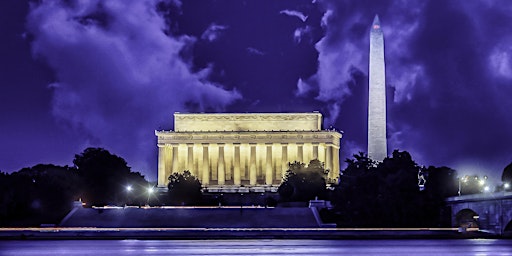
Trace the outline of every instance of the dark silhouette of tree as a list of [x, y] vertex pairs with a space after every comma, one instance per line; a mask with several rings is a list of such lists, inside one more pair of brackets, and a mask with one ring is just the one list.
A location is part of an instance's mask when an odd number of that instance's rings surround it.
[[377, 166], [377, 162], [376, 162], [371, 159], [363, 152], [359, 152], [359, 153], [353, 155], [354, 159], [346, 159], [345, 161], [348, 165], [346, 169], [343, 171], [343, 175], [355, 175], [357, 176], [368, 171]]
[[132, 202], [145, 201], [147, 184], [143, 177], [140, 173], [131, 172], [125, 161], [121, 158], [111, 154], [102, 148], [88, 148], [83, 153], [76, 155], [74, 161], [75, 167], [59, 166], [48, 164], [41, 164], [19, 170], [11, 174], [0, 173], [0, 226], [35, 226], [45, 223], [57, 224], [70, 210], [73, 202], [81, 198], [90, 204], [123, 203], [129, 199], [126, 189], [127, 184], [132, 186], [132, 196], [140, 195], [141, 197], [131, 198]]
[[[439, 226], [448, 227], [450, 223], [450, 212], [444, 201], [446, 197], [457, 195], [458, 186], [456, 171], [447, 167], [431, 167], [426, 168], [418, 166], [407, 151], [395, 151], [380, 163], [374, 162], [363, 153], [356, 154], [352, 159], [347, 159], [347, 168], [343, 170], [339, 185], [335, 187], [332, 200], [335, 206], [335, 210], [339, 226], [351, 227], [428, 227]], [[424, 179], [420, 186], [421, 175]]]
[[376, 174], [378, 175], [379, 183], [379, 190], [377, 199], [381, 212], [380, 216], [384, 225], [398, 227], [412, 226], [416, 225], [419, 218], [418, 212], [419, 204], [419, 197], [418, 174], [420, 170], [419, 166], [413, 161], [411, 155], [406, 151], [402, 151], [394, 150], [391, 157], [387, 157], [378, 165]]
[[511, 184], [512, 182], [512, 163], [511, 163], [505, 167], [502, 174], [502, 182]]
[[[32, 216], [36, 215], [36, 212], [34, 208], [38, 208], [36, 204], [31, 204], [34, 202], [33, 195], [37, 193], [32, 185], [32, 181], [29, 177], [11, 174], [2, 173], [0, 176], [0, 226], [22, 226], [26, 223], [20, 222], [25, 219], [28, 219]], [[29, 222], [28, 225], [34, 224], [33, 222]]]
[[347, 166], [340, 177], [340, 184], [335, 188], [333, 200], [337, 211], [341, 212], [341, 219], [342, 225], [348, 225], [357, 227], [366, 226], [377, 226], [376, 216], [379, 214], [375, 211], [377, 207], [378, 186], [379, 182], [376, 173], [376, 167], [377, 163], [372, 160], [362, 151], [358, 154], [353, 155], [354, 159], [346, 159]]
[[327, 194], [325, 177], [327, 176], [328, 172], [324, 167], [323, 163], [316, 159], [310, 161], [308, 166], [302, 163], [296, 161], [289, 164], [289, 168], [286, 172], [282, 182], [278, 189], [281, 201], [299, 201], [306, 202], [316, 198], [325, 199]]
[[81, 182], [75, 169], [67, 166], [43, 165], [37, 165], [31, 168], [25, 168], [19, 171], [16, 175], [23, 175], [32, 179], [32, 183], [36, 191], [39, 191], [34, 198], [38, 203], [38, 211], [46, 215], [53, 215], [57, 220], [61, 218], [71, 209], [71, 205], [73, 201], [78, 200], [79, 196], [79, 189], [81, 186]]
[[421, 208], [422, 202], [418, 181], [418, 176], [420, 168], [413, 160], [409, 152], [395, 150], [390, 157], [386, 157], [381, 163], [377, 163], [368, 158], [366, 154], [362, 153], [355, 155], [353, 159], [347, 159], [348, 166], [342, 173], [339, 186], [335, 187], [333, 202], [335, 206], [335, 210], [340, 213], [339, 224], [343, 226], [364, 227], [404, 227], [421, 226], [422, 220]]
[[171, 203], [175, 205], [197, 205], [201, 203], [202, 197], [202, 191], [201, 193], [202, 186], [199, 180], [187, 170], [182, 173], [174, 173], [169, 176], [168, 191]]
[[445, 198], [457, 195], [458, 187], [457, 172], [449, 167], [438, 167], [430, 166], [427, 168], [422, 170], [426, 178], [424, 190], [429, 194], [437, 198]]
[[133, 191], [133, 194], [141, 194], [141, 189], [147, 187], [147, 183], [142, 175], [137, 172], [131, 172], [131, 168], [129, 167], [124, 159], [101, 148], [87, 148], [81, 154], [75, 155], [73, 162], [83, 182], [82, 192], [83, 200], [89, 205], [123, 204], [127, 201], [126, 186], [130, 185], [135, 189], [140, 191]]
[[458, 191], [458, 187], [457, 172], [449, 167], [439, 167], [429, 166], [428, 168], [424, 168], [422, 171], [426, 179], [423, 191], [421, 193], [423, 197], [422, 219], [425, 226], [434, 227], [447, 227], [451, 225], [450, 221], [451, 215], [450, 217], [451, 212], [444, 202], [447, 197], [456, 196]]
[[69, 211], [72, 206], [72, 202], [79, 197], [79, 188], [81, 183], [75, 169], [65, 166], [45, 165], [41, 164], [28, 168], [24, 168], [17, 172], [8, 175], [4, 174], [0, 175], [0, 192], [0, 219], [12, 225], [38, 225], [42, 223], [58, 223]]

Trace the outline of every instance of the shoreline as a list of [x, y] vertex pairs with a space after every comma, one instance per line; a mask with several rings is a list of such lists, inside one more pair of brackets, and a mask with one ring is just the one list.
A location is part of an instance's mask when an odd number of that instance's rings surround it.
[[383, 239], [472, 239], [476, 238], [489, 239], [510, 239], [511, 237], [487, 233], [477, 229], [473, 229], [462, 232], [455, 228], [437, 229], [365, 229], [329, 228], [106, 228], [84, 227], [77, 228], [59, 227], [45, 227], [43, 228], [0, 228], [0, 240], [120, 240], [124, 239], [157, 240], [174, 240], [245, 239], [293, 239], [336, 240], [360, 240]]

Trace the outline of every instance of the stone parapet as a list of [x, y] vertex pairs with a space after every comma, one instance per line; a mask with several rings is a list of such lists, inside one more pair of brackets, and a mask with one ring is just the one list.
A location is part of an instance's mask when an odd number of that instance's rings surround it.
[[175, 123], [174, 128], [176, 132], [216, 131], [296, 131], [303, 130], [316, 131], [321, 130], [322, 116], [320, 113], [315, 112], [311, 113], [226, 113], [204, 114], [190, 114], [174, 113], [174, 119]]

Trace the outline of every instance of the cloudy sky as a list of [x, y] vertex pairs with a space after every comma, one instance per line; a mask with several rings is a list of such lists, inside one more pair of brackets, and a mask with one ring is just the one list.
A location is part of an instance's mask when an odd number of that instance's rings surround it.
[[179, 1], [139, 0], [38, 0], [3, 0], [0, 6], [0, 171], [9, 172], [40, 163], [71, 165], [73, 156], [89, 146], [102, 147], [126, 159], [130, 166], [152, 180], [156, 178], [157, 152], [154, 130], [173, 129], [172, 113], [177, 112], [303, 112], [320, 111], [325, 116], [324, 127], [333, 126], [343, 131], [341, 160], [359, 151], [366, 151], [369, 29], [375, 13], [379, 15], [384, 33], [388, 98], [388, 145], [390, 149], [408, 150], [420, 165], [450, 166], [462, 174], [485, 174], [497, 180], [505, 166], [512, 161], [512, 0], [469, 1], [460, 0], [436, 1], [393, 0], [377, 1], [220, 0], [214, 1], [186, 0]]

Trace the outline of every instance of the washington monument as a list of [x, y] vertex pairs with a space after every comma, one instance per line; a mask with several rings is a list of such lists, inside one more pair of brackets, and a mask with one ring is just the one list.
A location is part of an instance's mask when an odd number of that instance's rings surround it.
[[368, 119], [368, 157], [377, 161], [382, 161], [387, 155], [386, 122], [386, 99], [385, 76], [384, 43], [383, 34], [378, 16], [376, 15], [373, 22], [370, 33], [369, 73], [369, 96]]

